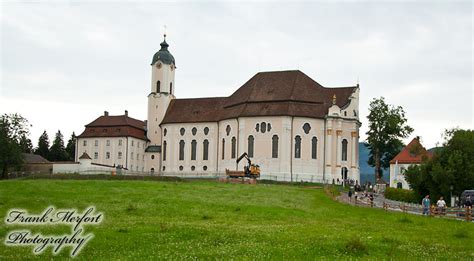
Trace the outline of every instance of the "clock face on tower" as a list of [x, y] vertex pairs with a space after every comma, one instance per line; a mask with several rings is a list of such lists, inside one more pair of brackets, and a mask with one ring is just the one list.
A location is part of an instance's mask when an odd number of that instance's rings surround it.
[[156, 65], [156, 66], [159, 70], [162, 66], [162, 65], [159, 61]]

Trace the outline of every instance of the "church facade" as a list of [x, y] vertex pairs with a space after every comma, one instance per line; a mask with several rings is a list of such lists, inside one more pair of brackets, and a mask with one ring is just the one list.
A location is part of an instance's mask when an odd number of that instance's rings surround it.
[[[165, 39], [161, 44], [161, 48], [153, 57], [151, 65], [151, 84], [148, 94], [148, 115], [140, 130], [140, 121], [124, 116], [101, 116], [102, 120], [101, 128], [106, 128], [110, 117], [124, 117], [121, 129], [135, 130], [134, 136], [118, 136], [113, 139], [137, 139], [142, 148], [134, 147], [133, 156], [119, 148], [114, 147], [114, 157], [122, 156], [121, 164], [124, 168], [165, 175], [209, 176], [224, 175], [226, 169], [241, 170], [248, 162], [241, 161], [238, 165], [235, 160], [246, 151], [253, 163], [260, 166], [262, 178], [284, 181], [300, 181], [331, 182], [344, 179], [360, 180], [358, 147], [360, 122], [359, 118], [359, 85], [346, 87], [330, 88], [324, 87], [300, 71], [258, 72], [231, 95], [226, 97], [179, 99], [174, 96], [175, 88], [180, 88], [175, 83], [176, 62]], [[84, 148], [80, 146], [84, 139], [95, 140], [97, 135], [91, 134], [89, 129], [92, 122], [78, 138], [76, 155], [86, 152], [91, 155], [95, 155], [94, 147]], [[133, 159], [135, 164], [131, 167], [124, 157]], [[101, 133], [101, 139], [108, 139], [107, 134]], [[127, 121], [132, 122], [131, 126], [126, 127]]]

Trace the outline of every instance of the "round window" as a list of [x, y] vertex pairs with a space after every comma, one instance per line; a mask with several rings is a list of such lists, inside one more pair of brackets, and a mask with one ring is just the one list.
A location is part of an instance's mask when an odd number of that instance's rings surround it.
[[182, 171], [183, 170], [183, 166], [179, 166], [179, 170]]
[[183, 136], [185, 133], [185, 129], [183, 128], [181, 128], [180, 131], [181, 136]]
[[154, 155], [151, 155], [151, 158], [152, 160], [156, 158], [155, 157]]
[[195, 170], [195, 166], [191, 166], [191, 170], [194, 171]]
[[194, 127], [192, 129], [192, 134], [195, 135], [196, 135], [197, 131], [197, 129], [198, 128]]
[[311, 127], [309, 123], [305, 123], [303, 126], [303, 129], [306, 134], [308, 134], [311, 129]]
[[209, 129], [210, 128], [206, 127], [204, 129], [204, 133], [206, 136], [209, 132]]
[[207, 170], [207, 166], [203, 166], [203, 170], [206, 171]]

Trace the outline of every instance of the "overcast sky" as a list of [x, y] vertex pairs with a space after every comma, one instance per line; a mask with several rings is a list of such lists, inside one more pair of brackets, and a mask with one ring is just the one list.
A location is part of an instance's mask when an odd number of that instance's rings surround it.
[[17, 112], [26, 117], [33, 126], [31, 130], [34, 145], [44, 129], [52, 139], [59, 128], [68, 139], [73, 131], [79, 135], [84, 129], [84, 125], [94, 120], [106, 110], [113, 115], [121, 114], [127, 109], [131, 117], [146, 120], [147, 96], [150, 91], [151, 60], [163, 38], [163, 25], [167, 25], [167, 41], [177, 64], [175, 92], [177, 98], [228, 96], [259, 71], [288, 70], [298, 69], [324, 86], [351, 86], [360, 81], [361, 141], [366, 139], [368, 106], [373, 97], [385, 96], [387, 103], [401, 106], [405, 109], [408, 122], [415, 130], [410, 139], [418, 134], [426, 147], [432, 147], [441, 140], [443, 129], [456, 127], [473, 129], [474, 108], [473, 103], [473, 13], [471, 1], [365, 2], [360, 1], [340, 2], [228, 2], [224, 3], [191, 1], [176, 3], [110, 1], [97, 3], [92, 1], [42, 2], [1, 2], [1, 68], [0, 113]]

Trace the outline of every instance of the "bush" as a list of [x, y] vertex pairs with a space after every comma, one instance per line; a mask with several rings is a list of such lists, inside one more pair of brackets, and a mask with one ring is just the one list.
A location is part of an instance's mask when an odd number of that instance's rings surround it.
[[385, 198], [393, 200], [411, 203], [418, 203], [417, 196], [415, 192], [411, 190], [392, 188], [387, 188], [385, 192]]
[[367, 254], [368, 252], [368, 250], [366, 244], [359, 238], [352, 238], [346, 243], [345, 248], [345, 252], [352, 254], [358, 255]]

